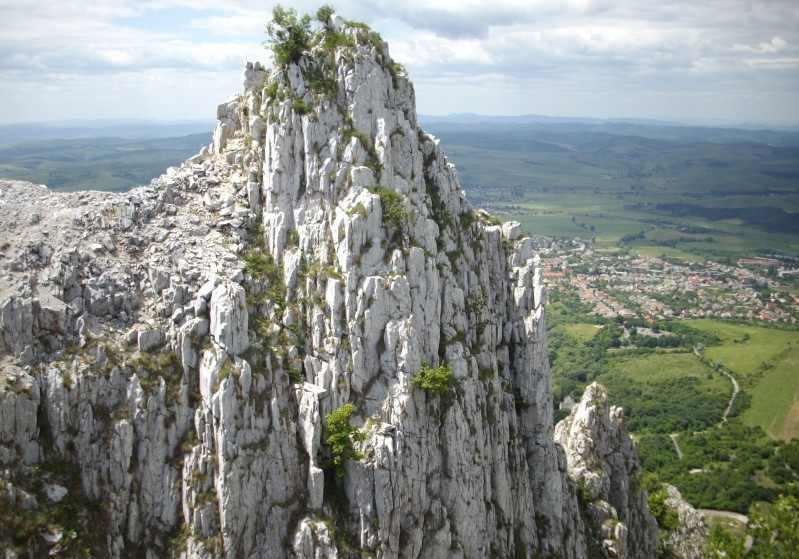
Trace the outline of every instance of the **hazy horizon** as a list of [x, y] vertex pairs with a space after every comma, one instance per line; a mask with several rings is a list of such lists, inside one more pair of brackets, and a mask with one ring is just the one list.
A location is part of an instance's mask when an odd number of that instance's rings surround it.
[[[456, 122], [460, 119], [475, 121], [482, 119], [498, 121], [503, 120], [538, 119], [542, 122], [606, 123], [611, 124], [625, 123], [658, 126], [767, 130], [781, 130], [796, 131], [799, 127], [799, 122], [774, 123], [750, 121], [740, 121], [721, 119], [671, 120], [641, 117], [614, 117], [604, 118], [585, 115], [549, 115], [532, 113], [520, 114], [493, 114], [470, 112], [444, 113], [421, 113], [417, 114], [421, 120], [434, 119]], [[33, 126], [60, 128], [74, 127], [97, 128], [126, 125], [149, 125], [164, 126], [187, 125], [209, 126], [210, 131], [216, 122], [213, 118], [194, 117], [190, 118], [139, 118], [123, 117], [58, 119], [50, 120], [22, 120], [0, 121], [0, 127]]]

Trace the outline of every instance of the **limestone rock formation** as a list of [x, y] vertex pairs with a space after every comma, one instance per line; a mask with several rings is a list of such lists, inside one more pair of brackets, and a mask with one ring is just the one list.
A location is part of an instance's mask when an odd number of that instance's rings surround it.
[[[248, 63], [243, 92], [220, 106], [212, 143], [182, 165], [130, 193], [51, 193], [46, 187], [11, 181], [0, 181], [0, 536], [7, 557], [88, 551], [94, 557], [453, 557], [590, 557], [595, 549], [610, 557], [646, 557], [655, 546], [655, 528], [643, 495], [631, 488], [638, 463], [617, 410], [608, 411], [602, 390], [594, 386], [555, 436], [545, 331], [545, 292], [532, 244], [514, 223], [499, 225], [467, 202], [454, 169], [434, 139], [417, 122], [413, 86], [374, 32], [334, 16], [298, 61], [270, 69]], [[348, 410], [343, 438], [326, 419], [334, 410]]]
[[668, 497], [665, 501], [665, 505], [677, 515], [676, 528], [667, 532], [664, 544], [677, 559], [700, 559], [704, 557], [703, 551], [709, 532], [703, 515], [687, 502], [686, 502], [677, 488], [668, 484], [664, 484], [664, 488]]
[[584, 507], [594, 528], [598, 527], [603, 552], [611, 556], [654, 557], [657, 547], [657, 524], [646, 507], [646, 493], [639, 484], [640, 468], [634, 446], [624, 427], [624, 417], [622, 408], [609, 406], [606, 388], [594, 382], [585, 389], [581, 400], [571, 411], [570, 415], [558, 424], [555, 431], [555, 439], [562, 444], [566, 453], [569, 477], [577, 484]]

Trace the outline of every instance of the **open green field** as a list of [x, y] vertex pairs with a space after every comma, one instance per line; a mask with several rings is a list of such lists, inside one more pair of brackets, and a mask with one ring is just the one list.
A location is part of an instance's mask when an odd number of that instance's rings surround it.
[[[731, 392], [730, 382], [720, 374], [713, 372], [711, 368], [700, 361], [694, 354], [689, 352], [679, 353], [674, 353], [652, 353], [641, 355], [615, 357], [609, 360], [608, 367], [612, 374], [619, 375], [634, 381], [652, 384], [674, 379], [688, 377], [696, 378], [701, 391], [729, 396]], [[598, 381], [603, 381], [601, 376]]]
[[735, 374], [741, 384], [742, 389], [751, 395], [751, 405], [743, 412], [742, 419], [746, 424], [759, 426], [775, 438], [786, 440], [799, 436], [799, 331], [784, 330], [710, 320], [685, 321], [695, 328], [717, 335], [722, 341], [721, 345], [706, 347], [705, 354], [710, 361], [718, 361]]
[[612, 402], [623, 407], [628, 418], [627, 424], [630, 431], [665, 433], [699, 430], [713, 426], [719, 422], [732, 390], [729, 381], [721, 375], [712, 371], [691, 353], [683, 352], [653, 352], [635, 355], [613, 355], [606, 360], [606, 371], [595, 379], [607, 387]]
[[597, 325], [588, 323], [573, 323], [564, 325], [564, 329], [568, 335], [582, 342], [588, 341], [589, 340], [596, 336], [601, 327]]
[[685, 262], [702, 262], [704, 259], [701, 255], [670, 247], [647, 245], [637, 245], [631, 245], [630, 250], [640, 256], [644, 256], [664, 258], [684, 261]]
[[[671, 257], [688, 261], [700, 261], [706, 258], [734, 258], [777, 250], [792, 254], [799, 254], [799, 236], [775, 231], [766, 231], [754, 228], [739, 220], [715, 220], [694, 216], [681, 216], [665, 215], [652, 209], [632, 208], [630, 201], [645, 199], [648, 205], [679, 203], [683, 196], [656, 193], [640, 194], [584, 193], [577, 194], [568, 192], [555, 195], [530, 194], [525, 200], [510, 207], [498, 205], [497, 209], [505, 218], [519, 221], [529, 234], [548, 236], [593, 238], [598, 248], [625, 246], [630, 250], [643, 255]], [[740, 204], [753, 204], [762, 203], [761, 197], [751, 196]], [[785, 195], [779, 203], [794, 206], [794, 196]]]

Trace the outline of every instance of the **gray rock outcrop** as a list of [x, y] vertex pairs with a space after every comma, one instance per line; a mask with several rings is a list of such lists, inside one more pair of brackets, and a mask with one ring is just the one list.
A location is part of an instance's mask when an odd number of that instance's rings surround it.
[[676, 487], [665, 483], [664, 488], [668, 497], [665, 501], [665, 505], [677, 515], [676, 528], [667, 532], [665, 536], [665, 546], [677, 559], [702, 559], [704, 555], [703, 551], [709, 532], [708, 527], [702, 514], [687, 502]]
[[[336, 30], [352, 42], [327, 51], [323, 41], [284, 69], [247, 64], [244, 93], [220, 106], [212, 144], [146, 186], [124, 194], [91, 192], [60, 194], [26, 183], [0, 180], [0, 254], [0, 480], [34, 509], [48, 498], [35, 492], [34, 476], [67, 491], [42, 514], [8, 517], [8, 499], [0, 509], [0, 542], [36, 554], [90, 549], [96, 557], [452, 557], [589, 557], [595, 548], [610, 557], [647, 557], [657, 538], [642, 495], [630, 487], [638, 462], [618, 411], [609, 411], [596, 386], [554, 434], [545, 324], [545, 291], [532, 245], [515, 223], [496, 225], [466, 201], [453, 166], [417, 121], [413, 86], [374, 32], [333, 19]], [[325, 417], [351, 403], [352, 454], [336, 468]], [[425, 390], [412, 380], [432, 366], [452, 375], [443, 391]]]
[[621, 408], [609, 406], [607, 392], [601, 384], [593, 383], [586, 388], [579, 403], [573, 407], [569, 415], [556, 426], [554, 438], [564, 446], [568, 467], [568, 475], [577, 484], [584, 509], [591, 520], [589, 524], [599, 535], [602, 552], [612, 557], [651, 557], [656, 555], [658, 527], [647, 506], [646, 493], [640, 486], [640, 467], [634, 446], [624, 427], [624, 414]]

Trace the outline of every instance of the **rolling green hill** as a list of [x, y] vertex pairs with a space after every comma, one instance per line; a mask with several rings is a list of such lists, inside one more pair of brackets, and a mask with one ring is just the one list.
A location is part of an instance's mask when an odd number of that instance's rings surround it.
[[[717, 132], [682, 134], [688, 141], [665, 138], [622, 135], [617, 129], [612, 134], [594, 125], [560, 124], [455, 123], [434, 121], [428, 128], [441, 139], [472, 201], [522, 223], [528, 233], [552, 236], [595, 238], [600, 248], [628, 248], [646, 254], [692, 259], [710, 257], [720, 259], [775, 251], [799, 255], [799, 149], [796, 134], [786, 133], [779, 146], [762, 143], [763, 133], [742, 131], [726, 136]], [[650, 136], [663, 127], [645, 127]], [[729, 141], [723, 144], [707, 140], [720, 137]]]

